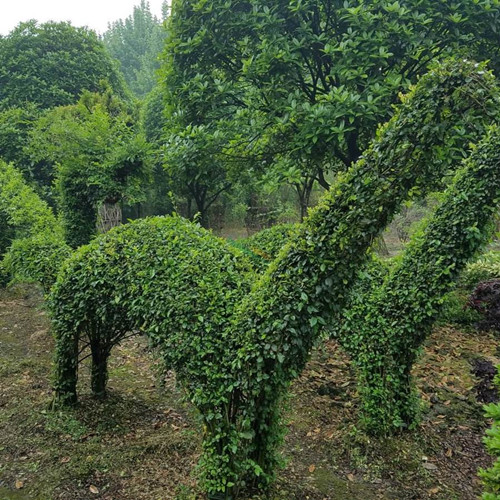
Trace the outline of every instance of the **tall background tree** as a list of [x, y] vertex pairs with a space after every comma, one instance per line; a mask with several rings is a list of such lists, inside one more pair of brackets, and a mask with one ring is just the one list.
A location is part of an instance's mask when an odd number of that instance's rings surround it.
[[13, 162], [45, 198], [53, 203], [52, 188], [53, 175], [52, 164], [42, 161], [35, 161], [29, 143], [31, 130], [36, 122], [45, 112], [56, 107], [72, 105], [76, 103], [84, 91], [95, 92], [107, 87], [116, 95], [125, 100], [129, 100], [129, 92], [117, 65], [95, 33], [85, 28], [78, 28], [64, 22], [51, 22], [40, 24], [33, 20], [20, 24], [8, 35], [0, 38], [0, 158], [8, 162]]
[[65, 22], [50, 22], [40, 25], [34, 20], [19, 24], [9, 35], [0, 38], [0, 110], [16, 106], [22, 107], [28, 102], [36, 104], [39, 108], [44, 109], [76, 103], [83, 90], [97, 91], [101, 80], [107, 80], [115, 92], [124, 98], [127, 93], [125, 84], [115, 64], [94, 32], [85, 28], [76, 28]]
[[[183, 113], [188, 125], [198, 120], [227, 121], [229, 115], [249, 130], [246, 153], [256, 155], [263, 163], [264, 169], [290, 181], [297, 189], [303, 207], [316, 180], [325, 188], [329, 186], [328, 178], [356, 161], [374, 134], [377, 124], [389, 118], [398, 95], [418, 79], [433, 59], [451, 54], [487, 59], [496, 58], [498, 53], [494, 40], [500, 14], [497, 2], [461, 0], [452, 3], [442, 0], [408, 0], [404, 1], [372, 0], [357, 1], [331, 0], [257, 0], [215, 0], [194, 3], [187, 0], [176, 0], [173, 5], [164, 60], [169, 69], [165, 80], [173, 101]], [[199, 110], [195, 117], [186, 110]], [[290, 172], [290, 161], [296, 170]]]
[[168, 14], [168, 7], [167, 2], [163, 2], [161, 19], [152, 14], [149, 2], [142, 0], [140, 4], [134, 7], [133, 13], [125, 19], [121, 19], [110, 24], [103, 37], [104, 42], [112, 56], [120, 62], [120, 68], [128, 85], [135, 95], [142, 97], [152, 90], [156, 82], [156, 71], [159, 67], [158, 57], [162, 50], [166, 34], [163, 24]]

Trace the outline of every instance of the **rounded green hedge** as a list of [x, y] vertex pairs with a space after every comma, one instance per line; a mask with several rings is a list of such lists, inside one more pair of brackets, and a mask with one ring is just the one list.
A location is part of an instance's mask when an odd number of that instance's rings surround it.
[[17, 239], [13, 241], [4, 259], [3, 264], [4, 269], [7, 274], [12, 277], [13, 281], [24, 282], [35, 282], [41, 284], [45, 292], [48, 292], [55, 281], [58, 273], [63, 263], [71, 254], [71, 249], [60, 236], [48, 232], [44, 232], [31, 238]]
[[[231, 338], [233, 334], [230, 321], [235, 307], [249, 291], [253, 276], [249, 263], [242, 253], [197, 225], [178, 217], [159, 217], [139, 220], [112, 230], [77, 250], [64, 265], [50, 296], [53, 327], [56, 339], [56, 374], [55, 389], [60, 403], [76, 402], [78, 354], [83, 344], [88, 344], [92, 354], [92, 390], [98, 396], [104, 395], [107, 378], [107, 360], [113, 346], [131, 332], [143, 332], [159, 347], [166, 366], [175, 370], [178, 378], [188, 391], [189, 398], [201, 412], [205, 427], [213, 433], [221, 422], [231, 418], [224, 406], [226, 400], [221, 390], [233, 376], [219, 370], [222, 360], [232, 357]], [[212, 440], [204, 439], [204, 445], [207, 456], [217, 456], [220, 452]], [[227, 478], [234, 474], [231, 464], [220, 462], [218, 475]], [[236, 446], [240, 435], [236, 430], [231, 447]]]

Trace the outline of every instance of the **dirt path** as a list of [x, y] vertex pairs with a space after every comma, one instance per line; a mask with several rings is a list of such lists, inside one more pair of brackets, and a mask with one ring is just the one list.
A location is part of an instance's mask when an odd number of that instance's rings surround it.
[[[32, 287], [20, 287], [0, 293], [0, 500], [85, 500], [93, 498], [111, 500], [184, 500], [202, 498], [197, 491], [195, 465], [199, 457], [201, 430], [194, 411], [185, 403], [172, 375], [167, 376], [164, 389], [159, 390], [153, 357], [142, 338], [130, 339], [113, 353], [110, 374], [110, 397], [102, 404], [91, 399], [88, 387], [88, 368], [82, 367], [80, 384], [81, 404], [74, 410], [54, 413], [48, 410], [51, 398], [50, 380], [53, 343], [39, 293]], [[289, 412], [289, 431], [284, 448], [287, 463], [270, 495], [270, 499], [327, 500], [413, 499], [462, 500], [476, 499], [480, 491], [476, 470], [491, 463], [481, 442], [486, 424], [476, 394], [477, 379], [470, 373], [472, 361], [478, 357], [497, 363], [494, 339], [489, 335], [461, 332], [451, 328], [441, 328], [433, 335], [416, 370], [424, 408], [423, 422], [418, 431], [383, 440], [368, 439], [356, 426], [358, 402], [354, 377], [348, 361], [336, 344], [330, 342], [317, 352], [303, 375], [295, 384]]]

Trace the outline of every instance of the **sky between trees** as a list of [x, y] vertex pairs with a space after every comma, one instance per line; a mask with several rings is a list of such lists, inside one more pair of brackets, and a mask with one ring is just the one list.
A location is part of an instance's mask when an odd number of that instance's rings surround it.
[[[58, 21], [69, 21], [75, 26], [86, 26], [102, 34], [106, 30], [109, 23], [119, 19], [123, 19], [130, 15], [134, 6], [138, 4], [140, 0], [86, 0], [86, 2], [77, 2], [65, 0], [19, 0], [15, 2], [10, 2], [8, 7], [2, 8], [2, 14], [0, 18], [0, 35], [7, 35], [18, 23], [32, 19], [36, 19], [41, 23], [51, 20]], [[160, 18], [162, 0], [149, 0], [152, 13]]]

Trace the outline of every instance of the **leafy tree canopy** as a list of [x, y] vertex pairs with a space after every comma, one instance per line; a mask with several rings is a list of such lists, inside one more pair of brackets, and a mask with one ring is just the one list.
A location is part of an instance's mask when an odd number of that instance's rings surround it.
[[29, 131], [40, 114], [40, 112], [34, 103], [29, 103], [22, 107], [13, 107], [0, 111], [0, 158], [7, 162], [12, 162], [26, 173], [30, 170], [30, 161], [26, 153], [25, 148], [29, 135]]
[[166, 18], [168, 13], [168, 7], [165, 1], [162, 7], [162, 19], [159, 19], [151, 13], [149, 2], [141, 0], [140, 4], [134, 7], [133, 13], [124, 20], [119, 20], [110, 24], [103, 37], [104, 42], [112, 56], [118, 60], [125, 79], [131, 90], [138, 96], [143, 96], [152, 90], [156, 81], [155, 73], [159, 66], [158, 56], [162, 50], [166, 33], [163, 27], [163, 22]]
[[[451, 3], [444, 0], [291, 0], [211, 0], [200, 2], [177, 0], [173, 4], [165, 59], [167, 84], [172, 94], [172, 101], [182, 108], [188, 122], [236, 119], [249, 126], [248, 144], [264, 146], [266, 165], [279, 165], [281, 174], [289, 171], [286, 160], [291, 158], [305, 176], [318, 179], [326, 188], [325, 171], [336, 171], [349, 165], [358, 158], [374, 134], [377, 124], [389, 118], [398, 93], [408, 88], [427, 68], [430, 60], [450, 54], [474, 55], [476, 59], [493, 59], [498, 62], [498, 48], [494, 41], [500, 15], [500, 6], [497, 0], [461, 0]], [[251, 148], [251, 152], [262, 154], [262, 148]]]
[[40, 25], [34, 20], [19, 24], [7, 37], [0, 37], [0, 109], [17, 106], [22, 107], [29, 102], [34, 103], [44, 109], [73, 103], [77, 101], [83, 90], [98, 91], [101, 80], [107, 80], [115, 92], [123, 97], [127, 95], [125, 84], [108, 52], [95, 33], [85, 28], [76, 28], [65, 22], [50, 22]]
[[130, 201], [138, 201], [143, 193], [143, 181], [148, 178], [148, 165], [146, 161], [148, 146], [143, 136], [136, 129], [134, 116], [129, 113], [126, 105], [112, 94], [112, 90], [108, 88], [101, 93], [84, 92], [79, 102], [75, 105], [55, 108], [40, 118], [31, 132], [30, 151], [34, 162], [44, 162], [52, 165], [60, 208], [62, 213], [68, 243], [75, 247], [88, 242], [95, 232], [98, 203], [117, 203], [126, 197]]

